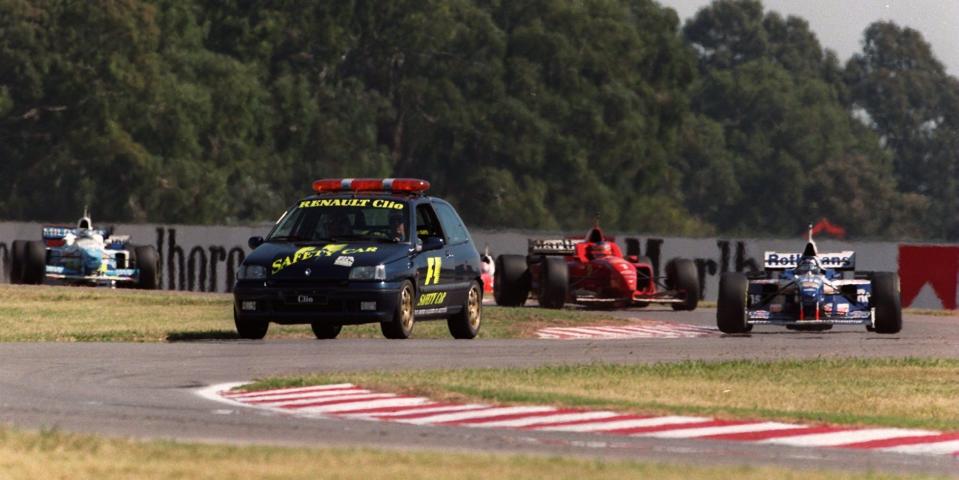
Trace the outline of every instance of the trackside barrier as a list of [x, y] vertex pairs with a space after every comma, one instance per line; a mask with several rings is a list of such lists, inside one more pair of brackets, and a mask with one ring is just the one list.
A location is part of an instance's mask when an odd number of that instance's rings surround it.
[[[247, 241], [250, 236], [266, 234], [272, 225], [244, 226], [193, 226], [183, 225], [115, 224], [117, 234], [130, 235], [132, 244], [154, 245], [161, 257], [162, 288], [166, 289], [211, 292], [229, 292], [238, 266], [249, 252]], [[856, 250], [858, 270], [900, 271], [903, 305], [922, 308], [957, 308], [959, 277], [959, 245], [905, 244], [890, 242], [856, 242], [836, 241], [823, 238], [816, 241], [821, 251]], [[715, 300], [720, 274], [729, 271], [747, 272], [761, 269], [763, 251], [800, 252], [804, 238], [784, 239], [688, 238], [635, 235], [617, 233], [616, 240], [628, 253], [649, 257], [658, 272], [670, 259], [681, 257], [693, 259], [699, 271], [704, 300]], [[556, 238], [570, 233], [519, 231], [496, 231], [473, 229], [471, 233], [478, 250], [488, 246], [493, 256], [505, 253], [526, 254], [528, 238]], [[10, 251], [13, 240], [40, 240], [40, 223], [0, 222], [0, 282], [9, 283]]]

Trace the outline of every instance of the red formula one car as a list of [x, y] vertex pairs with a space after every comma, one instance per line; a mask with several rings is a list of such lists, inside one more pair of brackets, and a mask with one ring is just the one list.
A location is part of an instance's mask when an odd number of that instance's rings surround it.
[[610, 238], [606, 237], [598, 226], [594, 226], [583, 239], [528, 240], [528, 255], [500, 255], [495, 263], [494, 296], [497, 304], [505, 306], [521, 306], [533, 292], [541, 306], [548, 308], [562, 308], [567, 302], [596, 307], [619, 308], [634, 306], [643, 307], [651, 303], [669, 303], [674, 310], [695, 310], [700, 296], [700, 286], [697, 269], [693, 261], [681, 258], [673, 259], [666, 264], [664, 276], [658, 276], [648, 258], [635, 256], [624, 257], [618, 245]]

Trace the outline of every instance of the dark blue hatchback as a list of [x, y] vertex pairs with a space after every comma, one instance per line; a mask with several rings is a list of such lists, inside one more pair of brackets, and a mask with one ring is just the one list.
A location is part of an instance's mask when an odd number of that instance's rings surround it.
[[315, 194], [300, 200], [279, 219], [267, 237], [250, 238], [251, 252], [239, 269], [234, 290], [234, 319], [239, 337], [259, 340], [265, 336], [270, 322], [282, 324], [310, 324], [317, 338], [335, 339], [344, 324], [379, 323], [386, 338], [409, 339], [416, 321], [446, 319], [453, 338], [472, 339], [480, 328], [483, 289], [479, 255], [462, 220], [448, 202], [425, 195], [430, 183], [417, 179], [326, 179], [313, 182]]

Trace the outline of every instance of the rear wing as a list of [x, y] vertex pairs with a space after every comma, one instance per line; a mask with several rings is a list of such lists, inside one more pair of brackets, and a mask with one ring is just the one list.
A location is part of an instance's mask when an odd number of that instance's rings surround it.
[[576, 255], [576, 245], [584, 241], [583, 240], [571, 239], [528, 239], [528, 253], [531, 255]]
[[[855, 251], [843, 251], [836, 253], [827, 253], [817, 254], [816, 257], [822, 267], [835, 270], [855, 270]], [[764, 269], [769, 270], [783, 270], [795, 268], [802, 257], [801, 253], [783, 253], [766, 251], [764, 254]]]

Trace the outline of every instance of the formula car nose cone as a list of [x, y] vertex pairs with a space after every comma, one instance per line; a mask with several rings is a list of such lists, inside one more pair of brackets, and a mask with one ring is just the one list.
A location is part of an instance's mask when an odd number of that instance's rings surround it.
[[83, 265], [85, 272], [93, 272], [98, 270], [101, 266], [103, 259], [103, 250], [98, 248], [82, 248], [81, 251]]

